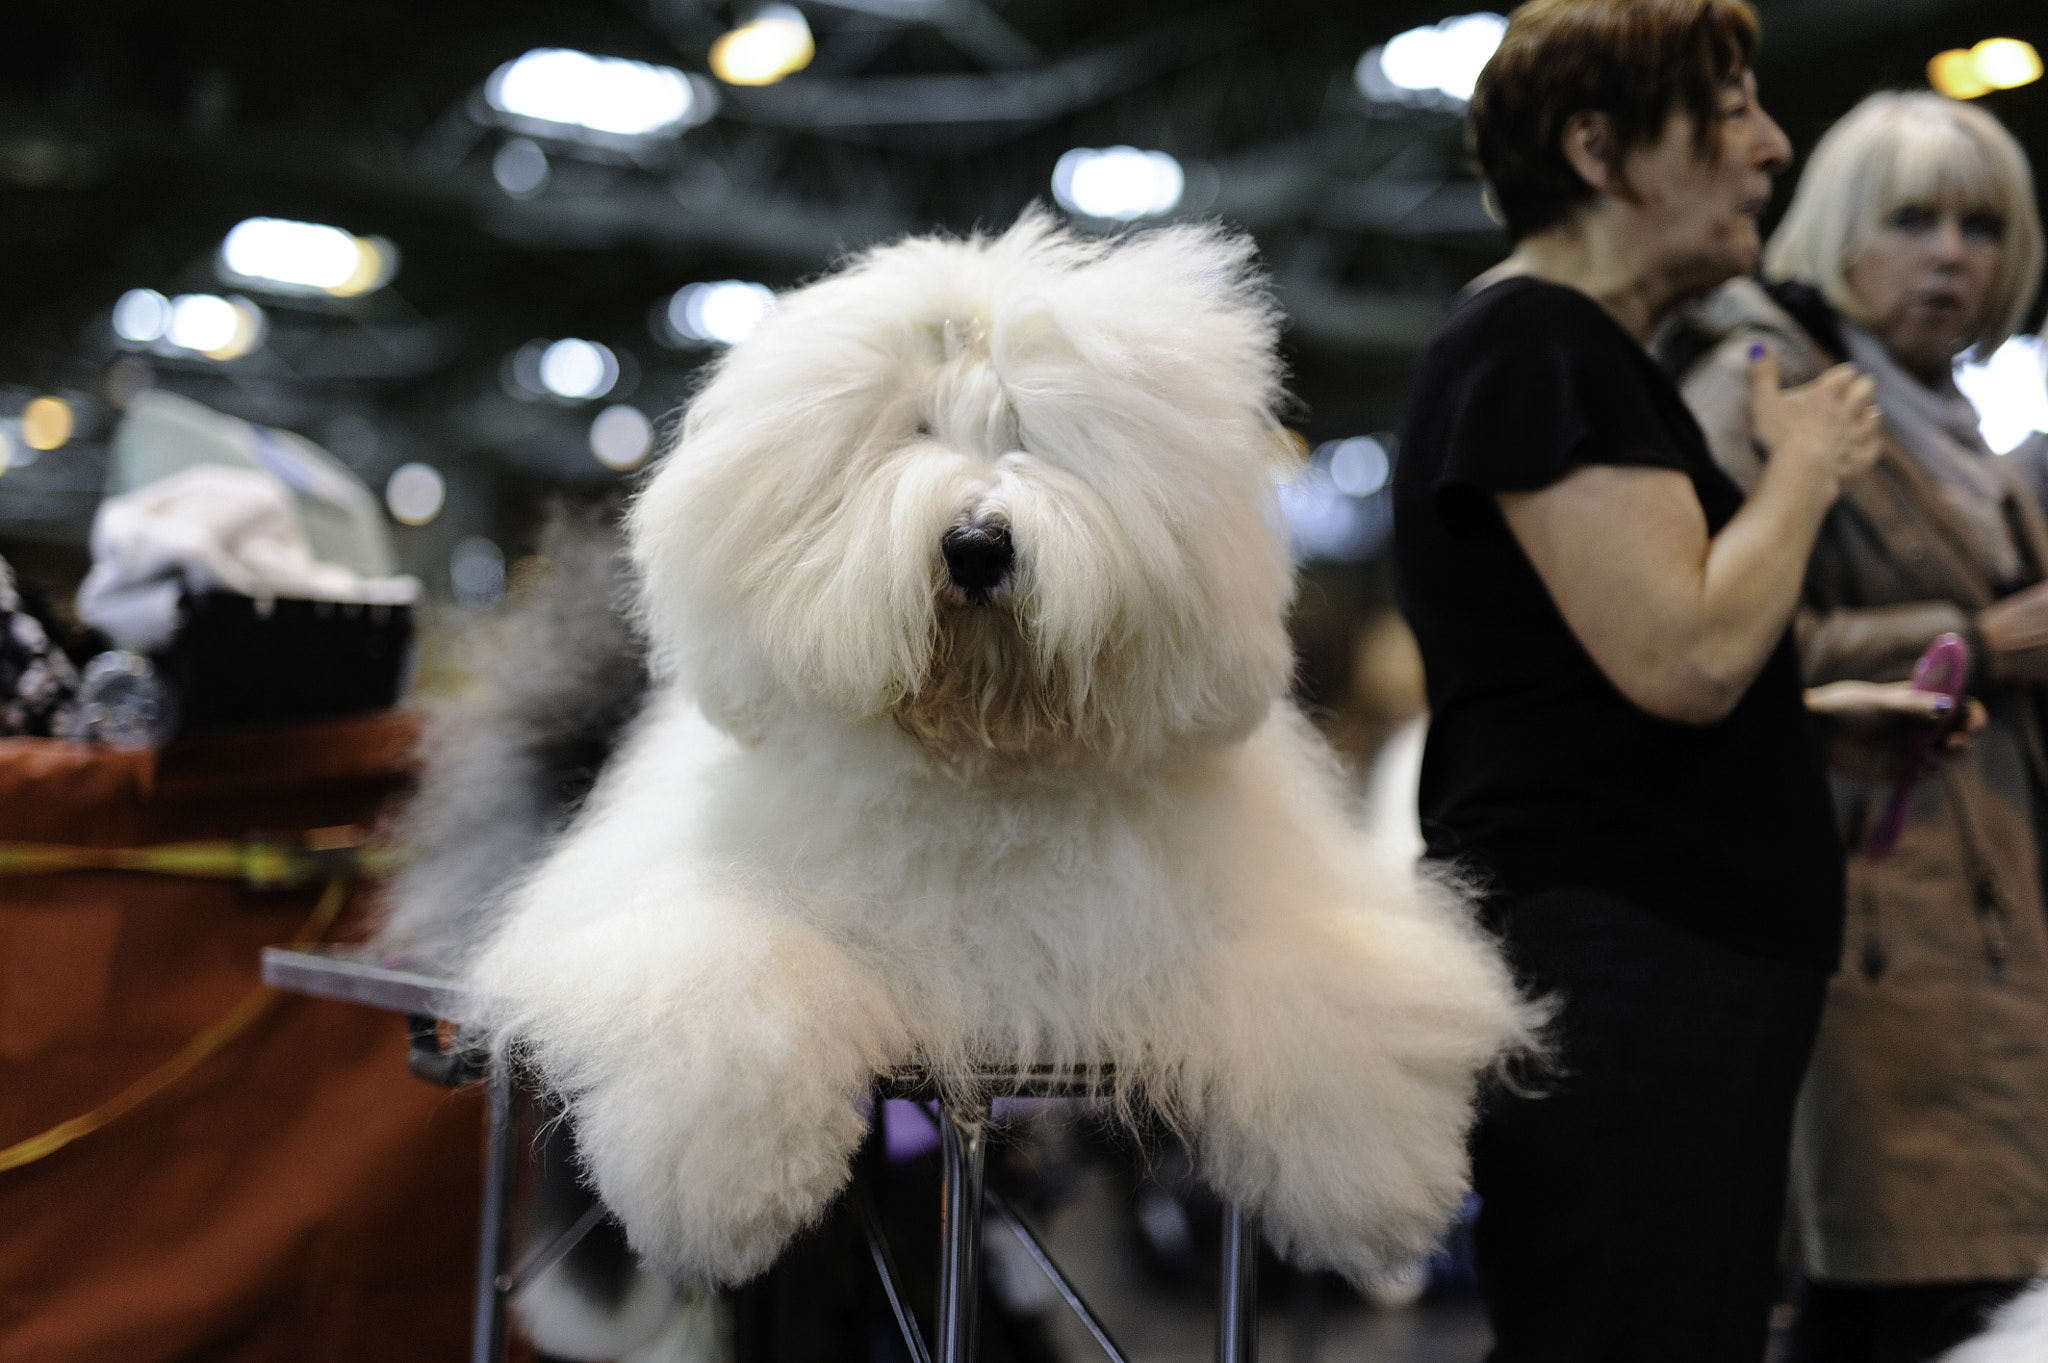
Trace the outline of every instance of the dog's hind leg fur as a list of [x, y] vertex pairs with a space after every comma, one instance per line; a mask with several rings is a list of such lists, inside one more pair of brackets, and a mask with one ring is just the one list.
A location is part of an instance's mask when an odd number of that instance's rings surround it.
[[1430, 1250], [1465, 1187], [1464, 1141], [1475, 1084], [1519, 1020], [1532, 1021], [1451, 893], [1381, 859], [1345, 816], [1333, 761], [1299, 716], [1285, 711], [1242, 754], [1247, 824], [1240, 831], [1239, 912], [1224, 920], [1210, 950], [1204, 1008], [1187, 1019], [1185, 1078], [1207, 1180], [1219, 1193], [1258, 1209], [1265, 1235], [1277, 1250], [1299, 1264], [1337, 1270], [1359, 1283]]

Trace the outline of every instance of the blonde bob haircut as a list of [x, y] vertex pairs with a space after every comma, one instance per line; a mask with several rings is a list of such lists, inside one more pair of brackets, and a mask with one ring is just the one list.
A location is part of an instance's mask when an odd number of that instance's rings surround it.
[[1989, 212], [2002, 224], [2000, 261], [1979, 333], [1971, 339], [1978, 359], [1986, 358], [2018, 328], [2039, 284], [2043, 261], [2043, 235], [2027, 156], [2000, 121], [1984, 110], [1929, 92], [1894, 92], [1871, 95], [1836, 123], [1816, 145], [1784, 218], [1772, 236], [1763, 257], [1764, 272], [1773, 279], [1802, 282], [1817, 289], [1838, 312], [1859, 323], [1868, 316], [1846, 281], [1849, 267], [1885, 221], [1902, 206], [1919, 205], [1962, 213]]

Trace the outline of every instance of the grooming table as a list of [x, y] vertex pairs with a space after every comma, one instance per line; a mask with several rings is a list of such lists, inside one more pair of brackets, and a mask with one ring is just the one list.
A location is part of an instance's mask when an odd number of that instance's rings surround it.
[[[605, 1214], [601, 1203], [554, 1240], [512, 1263], [510, 1207], [516, 1173], [514, 1104], [516, 1077], [508, 1066], [493, 1066], [471, 1051], [442, 1047], [439, 1021], [461, 1013], [462, 987], [445, 978], [381, 965], [359, 948], [269, 947], [263, 951], [262, 980], [274, 988], [399, 1012], [409, 1017], [409, 1067], [423, 1079], [450, 1087], [481, 1079], [487, 1088], [489, 1124], [470, 1363], [502, 1363], [507, 1341], [507, 1301], [514, 1291], [558, 1263]], [[1072, 1099], [1090, 1097], [1088, 1079], [1031, 1072], [977, 1075], [982, 1098], [964, 1110], [943, 1102], [930, 1075], [908, 1070], [877, 1081], [875, 1097], [931, 1101], [937, 1105], [943, 1180], [936, 1354], [927, 1346], [910, 1308], [866, 1187], [857, 1182], [849, 1192], [882, 1287], [914, 1363], [972, 1363], [976, 1356], [983, 1212], [991, 1211], [1012, 1231], [1113, 1363], [1126, 1363], [1127, 1357], [1015, 1208], [983, 1181], [991, 1101], [1005, 1097]], [[1234, 1203], [1224, 1206], [1216, 1349], [1217, 1363], [1254, 1363], [1257, 1354], [1256, 1235], [1248, 1215]]]

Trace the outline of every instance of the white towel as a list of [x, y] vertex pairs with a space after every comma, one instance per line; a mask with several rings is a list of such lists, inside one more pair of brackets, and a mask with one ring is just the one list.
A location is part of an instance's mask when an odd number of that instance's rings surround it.
[[128, 649], [149, 650], [167, 645], [177, 629], [179, 595], [221, 589], [260, 599], [281, 597], [370, 604], [409, 604], [418, 598], [421, 584], [412, 576], [371, 577], [314, 558], [291, 491], [279, 476], [263, 470], [199, 464], [103, 502], [97, 511], [91, 537], [93, 565], [78, 593], [78, 616]]

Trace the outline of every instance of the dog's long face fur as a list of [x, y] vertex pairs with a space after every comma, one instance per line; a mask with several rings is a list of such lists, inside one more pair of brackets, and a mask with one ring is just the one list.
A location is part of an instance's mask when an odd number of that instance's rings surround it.
[[1271, 510], [1270, 469], [1276, 455], [1274, 313], [1250, 274], [1248, 242], [1207, 228], [1175, 228], [1109, 243], [1076, 240], [1034, 213], [998, 239], [913, 240], [872, 252], [837, 274], [787, 295], [752, 337], [732, 350], [690, 409], [675, 446], [634, 507], [629, 527], [658, 666], [742, 741], [757, 743], [796, 721], [892, 721], [934, 766], [966, 778], [1088, 765], [1134, 769], [1241, 739], [1285, 691], [1292, 659], [1281, 619], [1292, 581]]

